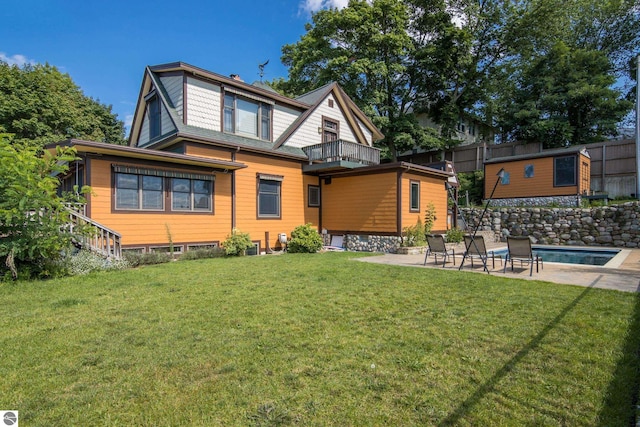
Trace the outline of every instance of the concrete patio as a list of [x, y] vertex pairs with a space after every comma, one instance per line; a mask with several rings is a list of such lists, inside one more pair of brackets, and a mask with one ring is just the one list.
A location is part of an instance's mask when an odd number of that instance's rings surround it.
[[[623, 248], [624, 253], [620, 255], [621, 263], [613, 268], [574, 264], [565, 264], [546, 262], [539, 272], [533, 271], [533, 276], [529, 275], [529, 267], [525, 266], [521, 268], [519, 263], [514, 263], [514, 272], [508, 265], [506, 273], [503, 273], [503, 267], [496, 257], [496, 265], [494, 270], [490, 258], [488, 263], [489, 274], [501, 277], [546, 281], [556, 283], [615, 290], [627, 292], [640, 292], [640, 249], [629, 249]], [[425, 254], [409, 255], [387, 254], [373, 257], [359, 258], [358, 261], [422, 268], [437, 268], [457, 272], [463, 257], [464, 249], [463, 243], [453, 246], [456, 254], [454, 267], [453, 262], [449, 262], [442, 268], [442, 258], [438, 256], [439, 264], [435, 265], [433, 255], [428, 258], [426, 266], [423, 265]], [[486, 274], [480, 261], [475, 259], [473, 269], [469, 260], [467, 259], [462, 271]], [[503, 242], [491, 243], [487, 242], [488, 250], [503, 248], [507, 245]]]

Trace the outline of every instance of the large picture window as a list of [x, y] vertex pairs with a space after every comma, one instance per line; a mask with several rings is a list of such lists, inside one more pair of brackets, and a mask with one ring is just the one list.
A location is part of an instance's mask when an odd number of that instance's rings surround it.
[[554, 160], [554, 186], [572, 186], [576, 185], [576, 156], [564, 156], [562, 157], [556, 157]]
[[259, 177], [258, 182], [258, 218], [281, 218], [281, 179], [269, 179], [269, 177]]
[[161, 177], [140, 175], [124, 173], [116, 173], [115, 179], [116, 181], [116, 192], [115, 205], [116, 209], [139, 210], [163, 210], [163, 180]]
[[195, 212], [213, 212], [213, 189], [214, 177], [209, 175], [166, 170], [141, 168], [130, 166], [113, 165], [114, 172], [115, 194], [113, 208], [117, 210], [144, 211], [172, 211]]
[[223, 128], [225, 132], [233, 133], [243, 135], [259, 138], [265, 140], [271, 140], [271, 105], [266, 103], [244, 98], [233, 93], [229, 93], [224, 96]]

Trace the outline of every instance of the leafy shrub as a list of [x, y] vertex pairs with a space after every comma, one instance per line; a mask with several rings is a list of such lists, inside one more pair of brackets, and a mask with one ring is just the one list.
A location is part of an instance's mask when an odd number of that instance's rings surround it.
[[51, 277], [60, 273], [57, 268], [64, 252], [71, 244], [74, 236], [69, 227], [69, 216], [64, 203], [82, 201], [78, 196], [68, 200], [58, 196], [57, 189], [60, 183], [57, 175], [66, 173], [69, 169], [68, 164], [76, 159], [75, 149], [57, 147], [55, 154], [45, 150], [43, 155], [34, 147], [11, 143], [9, 135], [0, 133], [0, 237], [0, 263], [9, 270], [12, 278], [35, 277]]
[[464, 237], [464, 232], [462, 229], [455, 227], [457, 228], [452, 228], [447, 231], [445, 235], [446, 241], [450, 243], [459, 243], [463, 241]]
[[287, 250], [292, 253], [315, 253], [321, 249], [323, 245], [322, 237], [316, 230], [311, 227], [311, 224], [297, 226], [291, 233], [291, 238], [287, 244]]
[[124, 259], [120, 260], [110, 259], [106, 259], [96, 254], [86, 250], [81, 250], [74, 255], [67, 258], [66, 263], [69, 275], [82, 275], [90, 273], [94, 271], [115, 270], [121, 270], [129, 268], [130, 264]]
[[227, 256], [240, 256], [245, 254], [245, 251], [253, 246], [253, 244], [248, 233], [243, 233], [238, 230], [234, 228], [231, 234], [227, 236], [226, 240], [222, 244], [224, 251]]
[[187, 260], [192, 260], [212, 258], [221, 257], [224, 255], [224, 251], [219, 248], [204, 248], [200, 249], [190, 250], [182, 254], [179, 258], [180, 261]]
[[144, 253], [134, 252], [124, 252], [123, 258], [128, 262], [131, 267], [137, 267], [143, 265], [151, 265], [169, 262], [172, 258], [169, 253], [155, 252]]
[[425, 210], [425, 222], [423, 228], [423, 234], [429, 234], [431, 231], [434, 224], [437, 219], [435, 206], [433, 202], [429, 202]]
[[418, 219], [417, 223], [413, 226], [404, 227], [402, 231], [401, 240], [401, 246], [407, 247], [416, 246], [422, 246], [426, 245], [425, 231], [425, 227], [422, 223], [420, 219]]

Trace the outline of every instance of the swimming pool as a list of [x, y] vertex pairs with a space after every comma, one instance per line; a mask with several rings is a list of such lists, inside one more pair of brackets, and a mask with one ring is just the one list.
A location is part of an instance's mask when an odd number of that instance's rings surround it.
[[[590, 248], [568, 247], [533, 245], [533, 251], [542, 258], [544, 262], [562, 263], [569, 264], [577, 264], [597, 266], [605, 266], [621, 253], [621, 249], [606, 249]], [[507, 252], [506, 248], [493, 251], [496, 255], [500, 255], [504, 258]]]

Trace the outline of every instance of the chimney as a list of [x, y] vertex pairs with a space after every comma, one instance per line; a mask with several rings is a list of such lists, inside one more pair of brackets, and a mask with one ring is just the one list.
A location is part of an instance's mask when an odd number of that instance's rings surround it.
[[243, 82], [243, 81], [240, 76], [241, 75], [235, 74], [230, 74], [230, 77], [234, 80], [238, 81]]

